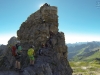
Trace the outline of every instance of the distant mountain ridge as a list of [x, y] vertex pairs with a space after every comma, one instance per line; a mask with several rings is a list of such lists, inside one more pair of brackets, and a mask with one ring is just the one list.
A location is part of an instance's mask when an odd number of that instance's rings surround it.
[[88, 42], [83, 44], [77, 45], [78, 44], [74, 45], [70, 46], [71, 45], [67, 45], [68, 47], [68, 59], [72, 61], [72, 60], [75, 61], [92, 61], [92, 60], [100, 58], [99, 56], [100, 54], [100, 42], [96, 42], [94, 41], [92, 42]]
[[67, 43], [67, 45], [68, 47], [73, 46], [84, 44], [87, 44], [89, 42], [78, 42], [74, 43]]

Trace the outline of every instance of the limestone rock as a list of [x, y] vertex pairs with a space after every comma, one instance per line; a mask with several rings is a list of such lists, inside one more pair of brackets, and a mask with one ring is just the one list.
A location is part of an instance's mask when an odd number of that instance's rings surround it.
[[[23, 74], [21, 75], [26, 75], [25, 73], [27, 73], [27, 75], [68, 75], [72, 75], [72, 70], [69, 64], [67, 57], [67, 47], [65, 43], [65, 37], [63, 32], [59, 32], [58, 26], [58, 22], [57, 7], [44, 4], [39, 10], [29, 16], [26, 21], [22, 23], [18, 31], [17, 32], [18, 40], [20, 40], [23, 49], [21, 61], [22, 66], [21, 66], [24, 70]], [[7, 57], [5, 56], [6, 61], [2, 61], [5, 62], [1, 67], [4, 69], [6, 68], [11, 70], [11, 69], [15, 69], [14, 68], [15, 59], [11, 56], [10, 48], [9, 50], [8, 48]], [[27, 51], [30, 45], [34, 45], [35, 47], [35, 62], [34, 67], [27, 66], [29, 65], [29, 59], [27, 53]], [[42, 55], [39, 55], [39, 50], [41, 46], [41, 44], [46, 44], [47, 46], [46, 48], [42, 49]], [[53, 34], [51, 38], [50, 36], [50, 33], [52, 30]], [[7, 44], [13, 43], [9, 41], [9, 43]], [[6, 67], [4, 68], [2, 67]]]
[[2, 59], [0, 60], [1, 64], [0, 62], [1, 66], [0, 64], [0, 70], [8, 70], [12, 67], [14, 67], [15, 63], [14, 65], [15, 61], [15, 60], [13, 56], [12, 57], [11, 46], [16, 44], [18, 40], [17, 39], [17, 38], [13, 36], [13, 38], [12, 36], [8, 42], [7, 46], [5, 46], [1, 45], [0, 48], [4, 49], [2, 53], [2, 51], [0, 51], [2, 55], [0, 55], [1, 58], [2, 56]]
[[[53, 31], [54, 34], [51, 40], [52, 46], [53, 47], [49, 48], [43, 49], [43, 55], [41, 56], [38, 55], [38, 53], [36, 54], [37, 58], [36, 57], [35, 65], [36, 65], [40, 68], [36, 68], [41, 72], [36, 72], [38, 73], [38, 75], [41, 73], [41, 75], [43, 74], [48, 75], [70, 75], [72, 74], [71, 70], [72, 71], [67, 60], [67, 46], [65, 44], [65, 39], [64, 34], [63, 32], [59, 32], [58, 26], [58, 22], [57, 7], [53, 6], [48, 6], [44, 5], [40, 8], [41, 9], [37, 11], [29, 16], [26, 21], [22, 23], [20, 28], [17, 32], [18, 38], [22, 43], [22, 44], [25, 48], [26, 50], [30, 44], [34, 45], [36, 50], [38, 50], [40, 47], [42, 43], [48, 43], [48, 41], [50, 37], [50, 31]], [[44, 65], [45, 62], [45, 65], [43, 69], [43, 66], [41, 68], [41, 64], [42, 65]], [[27, 46], [27, 47], [24, 46], [25, 42]], [[44, 70], [46, 70], [45, 71], [45, 73], [44, 74]], [[49, 65], [46, 66], [46, 64], [47, 64]]]
[[5, 45], [0, 45], [0, 56], [4, 55], [7, 49], [7, 46]]
[[17, 39], [14, 35], [13, 38], [12, 36], [8, 42], [7, 46], [10, 47], [8, 46], [15, 45], [16, 44], [18, 40]]

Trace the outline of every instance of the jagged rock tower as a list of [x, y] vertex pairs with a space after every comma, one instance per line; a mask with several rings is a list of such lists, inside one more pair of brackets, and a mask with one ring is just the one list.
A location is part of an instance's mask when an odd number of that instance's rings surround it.
[[[58, 20], [57, 11], [57, 7], [51, 6], [47, 6], [45, 5], [41, 7], [40, 10], [37, 11], [29, 16], [25, 22], [23, 22], [20, 28], [17, 33], [19, 40], [21, 40], [22, 43], [29, 42], [27, 43], [32, 43], [37, 46], [38, 44], [45, 43], [47, 40], [48, 39], [47, 36], [49, 37], [50, 35], [49, 36], [49, 31], [53, 31], [56, 35], [58, 32]], [[45, 23], [43, 23], [43, 20], [45, 20]], [[62, 38], [64, 38], [63, 36]]]
[[[22, 53], [23, 56], [21, 61], [22, 67], [26, 71], [23, 73], [23, 75], [72, 75], [72, 70], [70, 66], [67, 58], [67, 53], [69, 53], [67, 52], [67, 47], [65, 43], [65, 37], [64, 37], [64, 33], [63, 32], [59, 32], [59, 29], [58, 29], [58, 15], [57, 15], [57, 7], [54, 6], [51, 6], [47, 4], [44, 4], [39, 10], [29, 16], [26, 21], [21, 24], [20, 29], [17, 32], [18, 37], [17, 38], [18, 38], [18, 40], [20, 40], [21, 41], [21, 44], [23, 48], [23, 54]], [[27, 51], [30, 45], [34, 45], [35, 46], [35, 64], [34, 64], [34, 67], [30, 67], [28, 65], [29, 64], [29, 59], [27, 55]], [[7, 54], [7, 57], [6, 58], [7, 61], [4, 61], [6, 62], [9, 61], [9, 64], [7, 63], [10, 66], [8, 67], [10, 69], [10, 68], [14, 68], [14, 65], [11, 64], [14, 63], [14, 59], [13, 60], [10, 60], [11, 57], [11, 52], [10, 53]], [[42, 50], [43, 51], [43, 54], [41, 55], [38, 54], [38, 51], [41, 46], [41, 44], [47, 44], [47, 48], [46, 48]], [[50, 39], [50, 32], [53, 31], [54, 34], [51, 39]], [[48, 42], [48, 40], [51, 40], [51, 44]], [[49, 43], [49, 45], [47, 43]], [[52, 46], [50, 46], [52, 44]], [[9, 50], [8, 50], [9, 53]], [[9, 60], [8, 59], [9, 59]]]
[[39, 75], [71, 75], [72, 73], [72, 71], [69, 65], [67, 58], [67, 47], [65, 43], [65, 39], [64, 34], [63, 32], [57, 32], [59, 31], [58, 26], [58, 22], [57, 7], [53, 6], [51, 6], [44, 4], [39, 10], [29, 16], [26, 21], [22, 23], [20, 28], [17, 32], [18, 38], [21, 42], [23, 46], [24, 49], [27, 50], [30, 44], [34, 45], [35, 47], [35, 49], [37, 52], [42, 43], [47, 43], [47, 42], [50, 37], [50, 32], [49, 34], [50, 30], [51, 32], [52, 30], [55, 35], [52, 37], [51, 41], [53, 45], [53, 48], [51, 48], [47, 47], [47, 48], [43, 50], [43, 55], [41, 56], [40, 57], [37, 53], [36, 56], [37, 56], [35, 62], [35, 69], [34, 73], [35, 72]]

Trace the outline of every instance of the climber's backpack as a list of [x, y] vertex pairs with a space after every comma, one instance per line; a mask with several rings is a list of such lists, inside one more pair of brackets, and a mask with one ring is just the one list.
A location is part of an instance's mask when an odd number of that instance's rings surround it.
[[14, 46], [12, 46], [12, 56], [16, 56], [17, 54], [16, 47]]
[[30, 56], [33, 56], [34, 54], [34, 49], [30, 48], [27, 53], [29, 57]]

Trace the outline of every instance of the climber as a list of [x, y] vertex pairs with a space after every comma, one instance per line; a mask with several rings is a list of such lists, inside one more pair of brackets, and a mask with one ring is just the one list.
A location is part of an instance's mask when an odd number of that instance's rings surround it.
[[46, 44], [48, 46], [46, 47], [50, 47], [53, 48], [52, 39], [54, 35], [53, 31], [51, 31], [49, 32], [50, 36]]
[[48, 6], [48, 4], [46, 3], [43, 5]]
[[23, 72], [22, 68], [21, 70], [21, 65], [20, 64], [21, 58], [22, 48], [19, 41], [18, 43], [17, 41], [16, 48], [16, 53], [15, 60], [16, 58], [15, 67], [16, 71]]
[[16, 48], [17, 50], [20, 43], [20, 41], [17, 41], [16, 46]]
[[35, 61], [34, 54], [35, 54], [34, 51], [34, 46], [33, 45], [31, 46], [30, 47], [27, 52], [28, 56], [30, 60], [30, 66], [33, 66], [34, 64], [34, 59]]
[[45, 48], [45, 44], [42, 44], [40, 49], [39, 50], [39, 55], [42, 55], [43, 53], [43, 49]]

